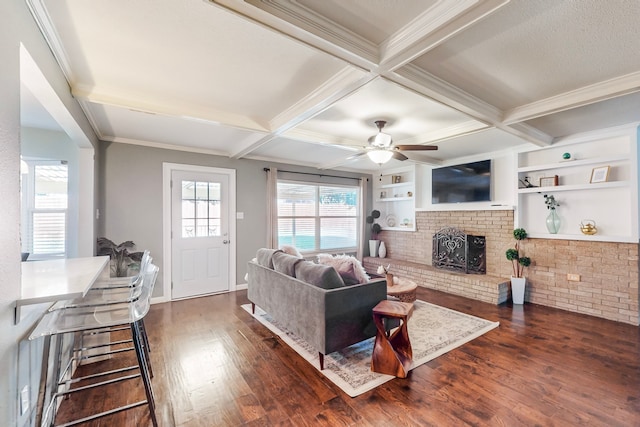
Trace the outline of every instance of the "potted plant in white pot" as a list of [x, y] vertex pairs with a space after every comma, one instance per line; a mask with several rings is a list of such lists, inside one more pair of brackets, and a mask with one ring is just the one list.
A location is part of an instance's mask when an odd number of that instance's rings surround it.
[[366, 217], [366, 222], [371, 225], [371, 237], [369, 241], [369, 253], [371, 257], [378, 257], [378, 250], [380, 243], [378, 239], [378, 235], [381, 230], [381, 226], [374, 221], [381, 216], [379, 210], [373, 210], [370, 215]]
[[523, 277], [524, 269], [532, 263], [530, 257], [522, 256], [520, 252], [521, 250], [520, 244], [522, 240], [526, 239], [527, 233], [525, 229], [521, 228], [518, 228], [513, 231], [513, 235], [516, 241], [514, 248], [511, 248], [506, 251], [506, 258], [512, 262], [513, 274], [511, 277], [512, 299], [514, 304], [524, 304], [524, 299], [526, 282], [526, 278]]

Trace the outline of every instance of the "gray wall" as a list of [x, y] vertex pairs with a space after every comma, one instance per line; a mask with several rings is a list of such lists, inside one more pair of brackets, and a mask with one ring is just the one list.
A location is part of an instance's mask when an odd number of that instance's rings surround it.
[[0, 56], [2, 63], [0, 74], [0, 92], [2, 100], [0, 104], [0, 201], [0, 246], [3, 252], [0, 258], [0, 349], [0, 426], [21, 426], [27, 424], [29, 413], [23, 416], [18, 414], [18, 392], [25, 384], [31, 388], [31, 408], [35, 407], [34, 397], [38, 387], [41, 344], [24, 341], [44, 308], [39, 306], [18, 324], [14, 325], [14, 303], [20, 296], [20, 194], [19, 189], [20, 123], [20, 48], [21, 42], [29, 52], [62, 102], [95, 146], [97, 140], [79, 106], [70, 94], [68, 85], [29, 11], [25, 1], [1, 1], [0, 6]]
[[[156, 265], [162, 266], [163, 259], [162, 232], [162, 166], [163, 162], [236, 169], [236, 211], [244, 213], [244, 219], [237, 220], [236, 253], [237, 264], [236, 279], [238, 284], [244, 283], [247, 261], [254, 257], [256, 250], [266, 245], [266, 178], [265, 167], [275, 167], [279, 169], [354, 177], [359, 177], [363, 174], [343, 172], [330, 172], [297, 166], [242, 159], [236, 160], [218, 156], [169, 150], [127, 144], [100, 142], [101, 173], [99, 177], [101, 198], [99, 202], [101, 214], [98, 230], [98, 237], [106, 237], [117, 243], [128, 240], [134, 240], [137, 250], [150, 249]], [[162, 296], [162, 286], [155, 286], [154, 297]], [[159, 285], [163, 279], [161, 269], [158, 279]], [[310, 176], [297, 176], [302, 179], [314, 179]]]

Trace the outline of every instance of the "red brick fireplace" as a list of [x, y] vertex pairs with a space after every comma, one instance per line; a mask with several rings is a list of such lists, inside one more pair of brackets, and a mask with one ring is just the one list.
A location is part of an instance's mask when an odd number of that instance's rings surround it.
[[[526, 239], [522, 246], [526, 255], [535, 262], [525, 272], [528, 282], [526, 301], [534, 303], [632, 324], [639, 325], [638, 286], [639, 275], [638, 256], [638, 244], [626, 243], [541, 239]], [[439, 285], [428, 280], [431, 276], [432, 237], [437, 231], [446, 227], [455, 227], [469, 234], [486, 236], [486, 280], [498, 283], [508, 281], [511, 273], [511, 264], [506, 260], [504, 252], [514, 244], [512, 235], [514, 220], [512, 210], [481, 210], [477, 211], [416, 212], [416, 232], [383, 231], [380, 236], [387, 246], [387, 262], [398, 260], [398, 267], [403, 269], [423, 286], [438, 289]], [[493, 300], [480, 295], [472, 281], [466, 296], [487, 301]], [[464, 283], [455, 285], [453, 289], [440, 289], [461, 294], [465, 291]], [[582, 279], [578, 282], [567, 281], [567, 273], [579, 274]], [[459, 280], [455, 272], [450, 278], [441, 280], [455, 282]], [[367, 259], [364, 264], [380, 264], [374, 259]], [[421, 266], [428, 266], [424, 273], [419, 273]]]

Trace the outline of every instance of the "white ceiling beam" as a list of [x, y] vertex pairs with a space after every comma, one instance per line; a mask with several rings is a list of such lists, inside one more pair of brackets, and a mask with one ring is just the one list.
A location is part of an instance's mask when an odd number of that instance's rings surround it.
[[514, 108], [505, 112], [503, 122], [506, 124], [512, 124], [529, 120], [559, 112], [587, 105], [640, 91], [640, 72], [639, 71], [587, 86], [528, 104]]
[[246, 147], [237, 150], [231, 154], [231, 158], [240, 158], [248, 155], [253, 151], [277, 137], [283, 135], [305, 121], [328, 108], [336, 102], [351, 94], [372, 80], [375, 76], [368, 74], [356, 80], [347, 80], [340, 83], [340, 79], [333, 79], [319, 90], [315, 91], [306, 98], [298, 102], [296, 107], [289, 110], [277, 118], [272, 129], [272, 133]]
[[420, 15], [407, 25], [395, 33], [380, 45], [380, 65], [381, 73], [384, 74], [408, 63], [436, 47], [507, 4], [511, 0], [442, 0]]
[[409, 64], [396, 71], [391, 75], [386, 77], [395, 82], [457, 110], [477, 120], [517, 136], [539, 146], [549, 146], [552, 142], [552, 137], [530, 126], [510, 126], [503, 123], [503, 112], [497, 108], [427, 72]]
[[378, 61], [378, 54], [377, 47], [371, 42], [319, 15], [295, 2], [239, 0], [205, 0], [265, 27], [286, 35], [305, 44], [366, 70], [376, 70]]

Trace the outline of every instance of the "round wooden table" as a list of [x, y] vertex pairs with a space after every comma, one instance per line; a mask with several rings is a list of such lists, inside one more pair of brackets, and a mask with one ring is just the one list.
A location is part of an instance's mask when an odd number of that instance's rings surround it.
[[416, 295], [417, 283], [407, 279], [400, 278], [393, 276], [393, 286], [387, 285], [387, 295], [398, 298], [402, 302], [413, 303], [416, 299]]

